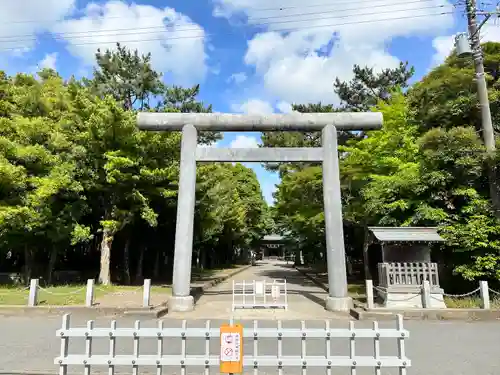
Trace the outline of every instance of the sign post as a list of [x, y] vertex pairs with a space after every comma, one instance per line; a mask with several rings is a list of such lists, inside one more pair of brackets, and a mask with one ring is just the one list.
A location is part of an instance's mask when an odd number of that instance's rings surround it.
[[220, 372], [228, 374], [239, 374], [243, 372], [243, 326], [238, 324], [232, 325], [225, 324], [220, 326]]
[[271, 293], [274, 303], [278, 303], [277, 302], [280, 296], [280, 286], [278, 285], [273, 285], [271, 289]]
[[265, 293], [265, 286], [263, 281], [255, 281], [255, 295], [258, 296], [263, 296]]

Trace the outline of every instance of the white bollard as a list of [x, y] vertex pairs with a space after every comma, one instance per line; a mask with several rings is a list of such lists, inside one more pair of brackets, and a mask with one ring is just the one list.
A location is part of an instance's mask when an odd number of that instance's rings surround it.
[[143, 293], [143, 307], [149, 307], [150, 305], [150, 301], [151, 283], [151, 279], [146, 279], [144, 280]]
[[374, 307], [374, 300], [373, 285], [373, 281], [371, 280], [366, 280], [366, 289], [367, 305], [368, 309], [373, 309]]
[[28, 306], [29, 306], [33, 307], [37, 305], [38, 288], [39, 284], [39, 280], [37, 279], [31, 279], [30, 281], [30, 285], [28, 301]]
[[480, 281], [480, 288], [481, 304], [481, 308], [484, 309], [490, 309], [490, 302], [489, 291], [488, 282], [486, 281]]
[[421, 293], [422, 301], [422, 307], [425, 308], [431, 308], [431, 297], [430, 284], [428, 280], [424, 280], [422, 286], [422, 295]]
[[86, 293], [86, 297], [85, 306], [87, 307], [91, 307], [93, 306], [94, 298], [94, 279], [88, 279], [87, 284]]

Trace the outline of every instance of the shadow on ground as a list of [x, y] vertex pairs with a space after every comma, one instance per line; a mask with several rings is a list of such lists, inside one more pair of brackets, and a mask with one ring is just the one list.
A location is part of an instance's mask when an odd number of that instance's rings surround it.
[[[314, 289], [320, 288], [326, 292], [327, 294], [328, 290], [320, 286], [297, 271], [292, 275], [289, 270], [295, 267], [291, 264], [274, 264], [275, 269], [267, 269], [254, 273], [257, 275], [264, 278], [277, 279], [286, 279], [289, 293], [290, 295], [296, 290], [300, 291], [299, 295], [308, 291], [301, 288], [309, 288]], [[363, 303], [366, 303], [366, 297], [365, 286], [360, 282], [353, 282], [348, 285], [348, 292], [350, 296]], [[324, 284], [328, 285], [328, 277], [326, 272], [316, 272], [317, 279]], [[321, 305], [324, 305], [323, 300]]]
[[[307, 299], [325, 308], [325, 301], [327, 294], [325, 293], [323, 298], [313, 294], [318, 291], [309, 291], [299, 290], [301, 291], [288, 290], [287, 293], [290, 299], [290, 296], [303, 296]], [[221, 291], [213, 291], [215, 292], [205, 291], [202, 296], [210, 297], [208, 296], [219, 296], [223, 295], [228, 297], [228, 300], [232, 295], [232, 290], [225, 290]], [[201, 296], [195, 297], [196, 302], [200, 297]]]

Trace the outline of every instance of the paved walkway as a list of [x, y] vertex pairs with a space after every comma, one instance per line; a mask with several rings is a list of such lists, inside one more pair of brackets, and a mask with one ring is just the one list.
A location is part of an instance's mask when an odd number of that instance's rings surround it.
[[[281, 319], [285, 320], [292, 319], [348, 319], [348, 314], [332, 313], [324, 309], [324, 301], [327, 296], [326, 292], [307, 279], [290, 265], [280, 261], [272, 262], [259, 262], [255, 265], [205, 292], [196, 303], [195, 311], [187, 313], [170, 312], [167, 317], [182, 319], [227, 319], [232, 316], [236, 319], [271, 319], [276, 320]], [[232, 303], [232, 280], [241, 281], [264, 280], [270, 283], [275, 279], [286, 279], [288, 292], [288, 310], [280, 309], [238, 309], [234, 312], [231, 311]]]

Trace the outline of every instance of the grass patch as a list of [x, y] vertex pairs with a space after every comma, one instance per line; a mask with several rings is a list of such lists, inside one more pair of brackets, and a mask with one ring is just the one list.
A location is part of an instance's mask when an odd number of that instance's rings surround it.
[[226, 266], [216, 267], [218, 268], [207, 269], [193, 268], [191, 272], [192, 282], [203, 281], [209, 280], [211, 278], [217, 274], [219, 274], [225, 271], [234, 270], [243, 266], [244, 265], [224, 265]]
[[[444, 299], [445, 303], [448, 308], [452, 308], [475, 309], [481, 309], [481, 299], [478, 297], [466, 297], [460, 298], [446, 297], [445, 295]], [[490, 305], [492, 309], [500, 309], [500, 298], [495, 298], [490, 300]]]
[[0, 305], [27, 305], [29, 290], [15, 285], [0, 285]]
[[348, 284], [348, 292], [349, 296], [358, 301], [362, 303], [366, 303], [367, 299], [366, 296], [365, 285], [361, 284]]
[[[44, 306], [67, 306], [84, 305], [86, 297], [86, 285], [65, 285], [61, 286], [55, 286], [38, 289], [38, 305]], [[0, 287], [0, 305], [27, 305], [28, 300], [29, 290], [11, 286], [4, 285]], [[106, 286], [100, 285], [96, 285], [94, 289], [94, 300], [109, 294], [130, 291], [136, 291], [142, 294], [142, 287], [133, 286], [113, 285]], [[154, 285], [151, 288], [151, 294], [171, 294], [171, 290], [170, 286]]]

